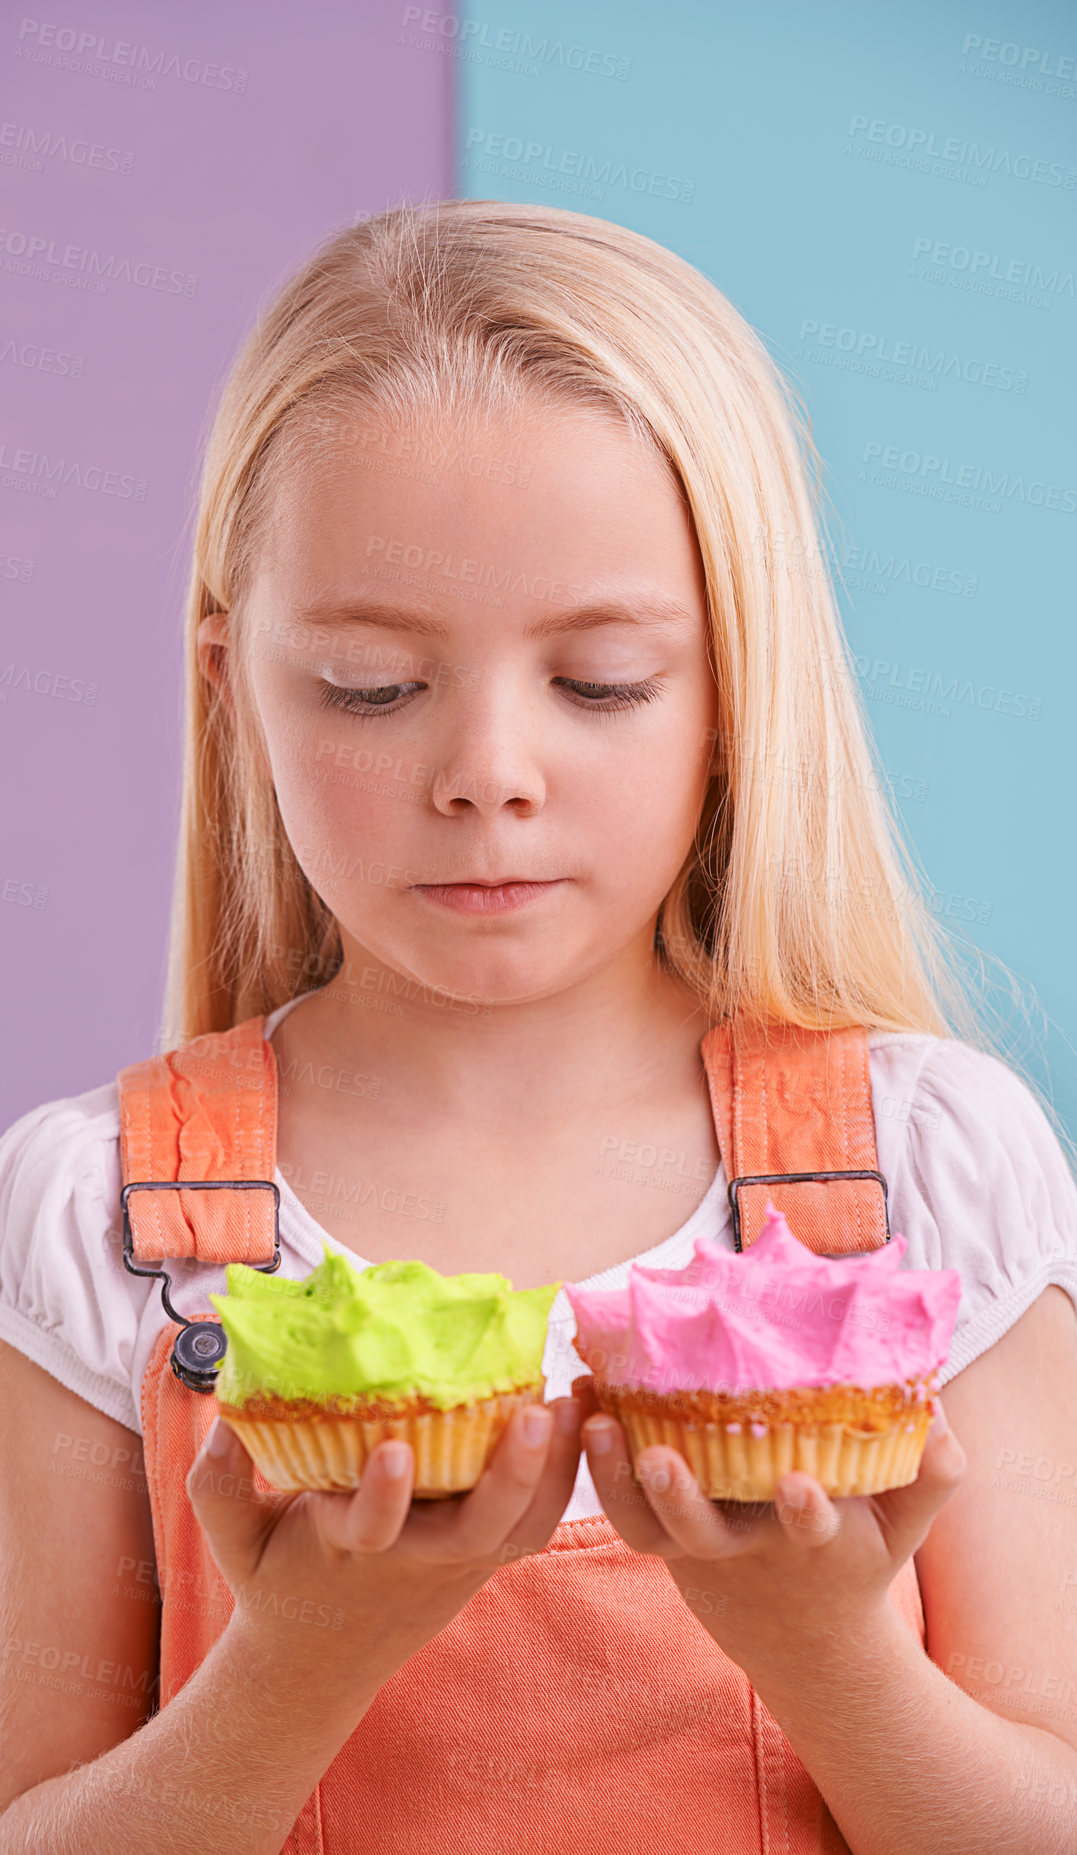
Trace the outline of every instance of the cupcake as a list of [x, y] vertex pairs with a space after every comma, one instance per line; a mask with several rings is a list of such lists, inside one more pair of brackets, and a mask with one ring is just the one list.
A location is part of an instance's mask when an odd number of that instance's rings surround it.
[[565, 1284], [577, 1324], [576, 1351], [591, 1370], [598, 1404], [621, 1421], [633, 1463], [644, 1447], [663, 1443], [679, 1451], [709, 1498], [748, 1502], [772, 1500], [778, 1479], [789, 1470], [805, 1470], [832, 1496], [869, 1495], [915, 1480], [930, 1424], [938, 1371], [946, 1359], [960, 1296], [959, 1272], [899, 1269], [907, 1240], [898, 1234], [877, 1251], [834, 1258], [817, 1255], [797, 1240], [782, 1214], [768, 1202], [763, 1228], [749, 1250], [738, 1255], [701, 1236], [691, 1262], [681, 1271], [632, 1265], [627, 1288], [607, 1293]]
[[466, 1273], [446, 1277], [419, 1261], [387, 1261], [361, 1270], [325, 1246], [324, 1260], [303, 1279], [287, 1279], [237, 1262], [226, 1266], [227, 1295], [211, 1294], [229, 1344], [214, 1388], [219, 1414], [239, 1436], [265, 1478], [279, 1490], [355, 1488], [371, 1451], [383, 1440], [397, 1437], [411, 1445], [415, 1456], [414, 1498], [441, 1498], [472, 1488], [481, 1475], [516, 1405], [544, 1400], [545, 1380], [541, 1370], [549, 1312], [560, 1282], [519, 1292], [499, 1273]]

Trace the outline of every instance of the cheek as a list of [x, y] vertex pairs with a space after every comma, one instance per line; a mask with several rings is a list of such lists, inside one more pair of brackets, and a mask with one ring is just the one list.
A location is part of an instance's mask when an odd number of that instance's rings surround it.
[[401, 850], [421, 792], [413, 779], [420, 771], [411, 760], [377, 747], [357, 730], [354, 734], [316, 721], [313, 727], [292, 730], [273, 746], [273, 774], [279, 809], [292, 847], [323, 898], [332, 903], [326, 889], [326, 872], [363, 867], [362, 859], [391, 858], [402, 863]]
[[706, 785], [703, 756], [686, 753], [683, 742], [670, 741], [662, 748], [655, 742], [623, 762], [593, 771], [573, 785], [570, 806], [597, 863], [616, 873], [618, 885], [649, 890], [679, 869], [694, 836]]

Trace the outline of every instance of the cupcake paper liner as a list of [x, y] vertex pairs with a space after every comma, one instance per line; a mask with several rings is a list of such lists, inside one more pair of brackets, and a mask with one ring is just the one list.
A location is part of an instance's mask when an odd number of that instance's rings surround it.
[[681, 1453], [704, 1493], [711, 1499], [753, 1502], [773, 1500], [779, 1478], [792, 1469], [812, 1474], [829, 1496], [871, 1495], [915, 1481], [932, 1418], [933, 1381], [918, 1381], [866, 1390], [845, 1386], [750, 1394], [741, 1398], [704, 1392], [660, 1395], [646, 1389], [595, 1382], [598, 1404], [622, 1422], [633, 1465], [642, 1449], [660, 1443]]
[[535, 1384], [442, 1410], [420, 1399], [376, 1401], [376, 1414], [319, 1412], [308, 1402], [291, 1410], [279, 1399], [274, 1415], [252, 1415], [244, 1408], [218, 1403], [219, 1415], [237, 1434], [266, 1479], [279, 1491], [320, 1490], [333, 1491], [352, 1490], [359, 1485], [368, 1457], [380, 1442], [393, 1438], [409, 1443], [415, 1455], [413, 1498], [440, 1499], [473, 1488], [489, 1462], [516, 1406], [544, 1400], [545, 1378]]

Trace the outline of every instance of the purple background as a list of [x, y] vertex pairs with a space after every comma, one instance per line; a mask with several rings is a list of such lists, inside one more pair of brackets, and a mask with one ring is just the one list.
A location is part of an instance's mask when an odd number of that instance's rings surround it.
[[[157, 1049], [179, 800], [182, 616], [198, 455], [215, 393], [258, 309], [329, 232], [399, 201], [453, 193], [452, 67], [400, 43], [402, 7], [393, 0], [341, 0], [300, 10], [276, 0], [256, 9], [186, 0], [183, 7], [98, 4], [86, 16], [48, 9], [52, 30], [23, 31], [25, 6], [0, 21], [0, 396], [0, 959], [4, 976], [0, 1129], [34, 1105], [99, 1085]], [[112, 277], [102, 293], [61, 281], [88, 277], [70, 248], [180, 276], [180, 292]], [[45, 240], [34, 274], [26, 274], [31, 239]], [[68, 48], [85, 26], [100, 47]], [[136, 57], [151, 82], [130, 82]]]

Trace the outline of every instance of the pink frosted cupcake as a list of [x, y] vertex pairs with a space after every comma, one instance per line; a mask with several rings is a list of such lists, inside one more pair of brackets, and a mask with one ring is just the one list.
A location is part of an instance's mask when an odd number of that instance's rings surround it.
[[747, 1252], [738, 1255], [700, 1237], [692, 1260], [682, 1271], [631, 1266], [627, 1288], [610, 1292], [564, 1285], [577, 1321], [576, 1350], [592, 1371], [598, 1404], [622, 1422], [633, 1462], [644, 1447], [661, 1443], [679, 1450], [710, 1499], [772, 1500], [779, 1476], [794, 1469], [807, 1471], [833, 1496], [874, 1494], [915, 1480], [926, 1439], [938, 1371], [946, 1360], [961, 1292], [959, 1272], [900, 1270], [907, 1240], [897, 1234], [880, 1250], [838, 1258], [815, 1255], [796, 1239], [782, 1214], [769, 1204], [761, 1234]]

